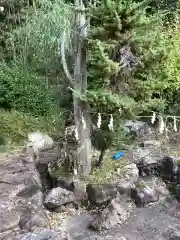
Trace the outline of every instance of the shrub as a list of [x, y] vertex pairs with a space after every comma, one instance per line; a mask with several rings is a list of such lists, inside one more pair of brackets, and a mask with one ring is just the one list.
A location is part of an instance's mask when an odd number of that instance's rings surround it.
[[31, 113], [36, 116], [43, 115], [41, 116], [49, 115], [52, 111], [53, 107], [55, 106], [55, 102], [47, 86], [47, 81], [44, 77], [40, 77], [29, 69], [24, 67], [20, 64], [11, 63], [9, 65], [5, 63], [1, 63], [0, 70], [0, 107], [2, 108], [11, 110], [12, 109], [18, 110], [22, 112]]
[[60, 114], [56, 116], [42, 117], [35, 117], [29, 114], [27, 114], [13, 110], [12, 111], [8, 111], [0, 110], [0, 145], [9, 143], [14, 144], [20, 144], [24, 142], [27, 138], [27, 134], [30, 132], [39, 130], [40, 131], [44, 132], [50, 135], [50, 136], [56, 134], [60, 134], [60, 132], [63, 128], [64, 125], [63, 112]]

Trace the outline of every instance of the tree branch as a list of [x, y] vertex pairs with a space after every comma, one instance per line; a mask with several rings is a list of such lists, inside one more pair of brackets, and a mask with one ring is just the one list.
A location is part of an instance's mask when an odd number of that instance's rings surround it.
[[63, 33], [60, 40], [60, 53], [63, 69], [66, 76], [69, 81], [70, 86], [73, 87], [74, 87], [74, 80], [71, 75], [68, 69], [68, 68], [65, 56], [65, 32], [63, 32]]

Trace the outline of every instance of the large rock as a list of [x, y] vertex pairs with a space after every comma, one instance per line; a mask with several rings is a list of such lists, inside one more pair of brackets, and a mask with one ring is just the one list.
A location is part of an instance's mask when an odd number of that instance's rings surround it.
[[9, 236], [4, 238], [4, 240], [72, 240], [70, 236], [66, 233], [59, 231], [61, 230], [45, 229], [39, 229], [35, 231], [34, 232], [20, 233], [13, 234]]
[[159, 147], [155, 147], [152, 145], [145, 147], [138, 147], [134, 149], [132, 155], [133, 161], [137, 166], [138, 167], [140, 176], [144, 175], [151, 175], [157, 172], [159, 167], [161, 163], [162, 157], [161, 150]]
[[179, 170], [178, 161], [180, 159], [172, 156], [167, 156], [163, 158], [161, 162], [160, 172], [164, 179], [165, 179], [169, 181], [177, 181], [177, 178]]
[[122, 179], [118, 181], [117, 186], [117, 191], [118, 191], [120, 195], [125, 195], [130, 197], [131, 195], [131, 190], [134, 186], [134, 184], [124, 179]]
[[12, 230], [18, 228], [19, 226], [20, 217], [20, 213], [15, 211], [11, 211], [2, 209], [2, 205], [0, 203], [0, 208], [1, 208], [0, 212], [1, 216], [0, 217], [0, 234], [6, 231]]
[[161, 147], [161, 142], [156, 140], [147, 140], [143, 142], [142, 145], [144, 147], [159, 147], [157, 148]]
[[118, 224], [120, 224], [126, 220], [128, 218], [129, 214], [130, 207], [126, 204], [128, 203], [123, 202], [118, 198], [116, 198], [111, 201], [111, 202], [105, 209], [96, 216], [94, 218], [89, 227], [96, 231], [107, 230], [113, 227]]
[[58, 177], [57, 177], [56, 181], [57, 187], [65, 188], [66, 189], [70, 191], [73, 191], [74, 187], [73, 176], [71, 175], [62, 175]]
[[123, 179], [132, 183], [134, 183], [138, 180], [139, 176], [139, 171], [136, 165], [137, 164], [132, 163], [132, 164], [127, 165], [123, 167], [123, 168], [118, 171], [118, 173]]
[[152, 132], [152, 131], [150, 127], [146, 122], [140, 121], [135, 121], [129, 120], [127, 121], [126, 121], [124, 125], [128, 132], [132, 133], [135, 137], [141, 137], [145, 135], [153, 133]]
[[48, 135], [38, 132], [33, 132], [35, 133], [30, 133], [28, 136], [27, 152], [31, 155], [33, 159], [36, 164], [36, 168], [38, 171], [40, 175], [42, 186], [42, 191], [47, 195], [48, 191], [57, 186], [57, 182], [55, 178], [52, 175], [52, 173], [57, 167], [60, 163], [60, 161], [64, 161], [64, 158], [62, 158], [62, 150], [61, 145], [57, 144], [58, 143], [55, 144], [53, 140]]
[[86, 189], [89, 202], [92, 204], [101, 204], [106, 203], [116, 197], [117, 193], [117, 189], [115, 184], [88, 184]]
[[22, 211], [21, 217], [19, 222], [19, 226], [22, 230], [23, 229], [30, 231], [36, 230], [37, 228], [48, 227], [49, 223], [46, 213], [43, 208], [37, 207], [29, 204], [29, 208], [28, 206], [23, 206], [21, 209], [21, 213]]
[[78, 181], [74, 181], [73, 186], [74, 184], [74, 190], [73, 190], [75, 198], [77, 202], [83, 202], [87, 201], [88, 197], [87, 196], [86, 187], [86, 183], [82, 182], [77, 180]]
[[170, 193], [166, 185], [162, 181], [161, 179], [150, 177], [148, 177], [143, 180], [139, 180], [134, 186], [131, 190], [131, 198], [135, 200], [135, 202], [138, 206], [143, 207], [150, 203], [156, 202], [158, 201], [162, 201], [166, 200], [169, 195], [170, 197]]
[[175, 226], [170, 226], [164, 234], [163, 235], [165, 236], [163, 236], [165, 240], [180, 240], [180, 231], [179, 227]]
[[[47, 224], [48, 220], [42, 205], [43, 195], [41, 191], [41, 181], [34, 162], [31, 156], [25, 153], [22, 153], [16, 156], [7, 157], [1, 158], [0, 167], [0, 230], [1, 234], [8, 231], [22, 228], [27, 230], [31, 230], [37, 227], [43, 227]], [[42, 212], [41, 216], [38, 216], [38, 212]]]
[[44, 203], [46, 207], [50, 209], [54, 209], [61, 206], [62, 205], [69, 203], [71, 203], [75, 201], [75, 198], [73, 192], [67, 190], [60, 187], [56, 187], [58, 188], [53, 188], [48, 194], [45, 199]]
[[136, 183], [134, 188], [131, 189], [131, 197], [135, 202], [137, 206], [142, 207], [146, 206], [148, 204], [153, 202], [157, 202], [159, 200], [159, 196], [156, 191], [154, 187], [154, 183], [152, 182], [149, 184], [147, 184], [147, 182], [140, 180], [140, 181]]
[[33, 149], [35, 154], [38, 155], [38, 151], [39, 152], [50, 149], [53, 147], [54, 143], [54, 141], [46, 134], [39, 132], [32, 132], [34, 133], [29, 133], [28, 136], [28, 147], [32, 147]]

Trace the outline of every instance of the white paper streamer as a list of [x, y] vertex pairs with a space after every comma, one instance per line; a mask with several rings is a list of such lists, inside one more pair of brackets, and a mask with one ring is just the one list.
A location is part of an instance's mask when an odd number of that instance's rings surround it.
[[159, 131], [161, 135], [164, 131], [165, 127], [164, 121], [162, 116], [159, 116]]
[[77, 141], [79, 139], [78, 128], [77, 126], [75, 129], [75, 137]]
[[174, 121], [174, 131], [177, 132], [177, 121], [175, 116], [173, 117]]
[[82, 113], [82, 117], [83, 129], [86, 129], [87, 128], [85, 120], [83, 115]]
[[77, 176], [77, 169], [75, 167], [73, 170], [75, 176]]
[[100, 128], [102, 123], [101, 115], [102, 114], [98, 113], [97, 126], [99, 128]]
[[112, 113], [110, 119], [108, 126], [109, 128], [109, 130], [113, 131], [113, 118]]
[[151, 119], [151, 123], [154, 124], [156, 119], [156, 113], [154, 111]]

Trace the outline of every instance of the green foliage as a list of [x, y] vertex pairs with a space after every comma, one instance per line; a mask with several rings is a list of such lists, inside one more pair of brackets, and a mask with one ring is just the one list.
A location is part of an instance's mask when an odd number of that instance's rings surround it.
[[61, 67], [60, 63], [59, 54], [59, 45], [62, 32], [65, 30], [66, 34], [66, 46], [70, 49], [72, 25], [73, 18], [72, 11], [72, 6], [65, 4], [63, 0], [58, 0], [52, 1], [42, 0], [39, 8], [34, 10], [31, 14], [27, 14], [25, 20], [24, 24], [20, 28], [16, 28], [13, 32], [11, 32], [9, 40], [12, 44], [15, 53], [25, 64], [29, 64], [36, 70], [41, 70], [43, 73], [48, 74], [54, 70], [59, 71]]
[[[178, 50], [179, 46], [177, 33], [173, 37], [174, 29], [171, 24], [172, 31], [170, 35], [169, 29], [163, 27], [165, 14], [159, 10], [154, 8], [155, 4], [153, 1], [117, 0], [110, 0], [101, 2], [91, 8], [91, 25], [88, 42], [89, 57], [88, 68], [89, 72], [88, 79], [89, 87], [83, 99], [89, 102], [91, 107], [98, 112], [117, 113], [119, 108], [122, 110], [120, 118], [133, 116], [148, 111], [154, 110], [162, 112], [168, 107], [169, 101], [168, 96], [173, 96], [175, 91], [179, 91], [179, 52]], [[127, 56], [126, 61], [130, 63], [131, 67], [124, 66], [122, 60], [122, 49], [126, 47], [125, 53]]]
[[52, 113], [54, 101], [48, 88], [46, 84], [47, 80], [44, 78], [39, 76], [29, 69], [23, 66], [14, 64], [8, 65], [5, 63], [1, 63], [0, 70], [0, 107], [7, 109], [14, 109], [18, 110], [22, 112], [30, 113], [37, 116], [42, 115], [49, 115]]
[[70, 49], [71, 43], [70, 35], [72, 24], [70, 25], [72, 14], [72, 6], [66, 3], [62, 0], [36, 0], [18, 1], [10, 0], [6, 1], [2, 0], [0, 5], [4, 7], [4, 11], [0, 11], [0, 87], [0, 107], [9, 111], [2, 112], [1, 125], [0, 133], [3, 139], [10, 140], [14, 142], [18, 142], [25, 139], [29, 131], [40, 130], [50, 133], [54, 133], [59, 134], [59, 130], [63, 128], [65, 116], [64, 109], [61, 108], [65, 101], [69, 103], [69, 96], [65, 96], [67, 88], [62, 75], [59, 54], [59, 41], [61, 36], [62, 30], [66, 29], [67, 37], [67, 48]]
[[164, 70], [166, 74], [166, 80], [168, 83], [166, 94], [166, 97], [168, 102], [167, 111], [171, 114], [175, 115], [179, 115], [180, 113], [180, 108], [179, 104], [180, 100], [180, 50], [179, 52], [180, 46], [180, 33], [179, 29], [180, 27], [180, 23], [178, 13], [177, 16], [176, 21], [173, 26], [169, 26], [167, 33], [171, 36], [171, 51], [170, 51], [167, 59], [164, 64]]
[[58, 131], [60, 133], [63, 129], [64, 122], [63, 113], [56, 116], [42, 117], [34, 117], [30, 114], [24, 114], [24, 113], [12, 110], [13, 111], [8, 111], [0, 110], [0, 134], [1, 138], [0, 141], [0, 145], [9, 144], [7, 143], [14, 144], [23, 144], [23, 141], [27, 139], [27, 134], [30, 132], [39, 130], [43, 132], [45, 132], [51, 135], [57, 134]]
[[93, 168], [91, 175], [90, 175], [88, 180], [92, 183], [96, 183], [103, 184], [115, 181], [116, 181], [121, 178], [120, 177], [117, 173], [119, 170], [123, 170], [124, 166], [128, 163], [126, 159], [122, 158], [118, 161], [113, 161], [112, 158], [113, 152], [110, 152], [105, 156], [105, 160], [102, 168]]

